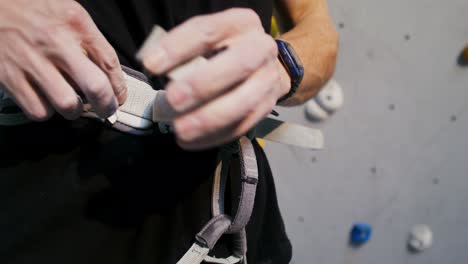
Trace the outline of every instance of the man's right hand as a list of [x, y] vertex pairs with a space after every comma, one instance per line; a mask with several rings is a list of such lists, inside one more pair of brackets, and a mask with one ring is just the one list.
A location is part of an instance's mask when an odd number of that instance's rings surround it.
[[68, 119], [77, 119], [83, 111], [83, 97], [90, 103], [97, 114], [104, 118], [113, 114], [121, 103], [125, 101], [127, 92], [119, 61], [115, 51], [100, 32], [84, 8], [74, 1], [70, 0], [16, 0], [12, 1], [0, 0], [0, 82], [7, 93], [22, 109], [27, 116], [36, 121], [47, 120], [55, 111]]

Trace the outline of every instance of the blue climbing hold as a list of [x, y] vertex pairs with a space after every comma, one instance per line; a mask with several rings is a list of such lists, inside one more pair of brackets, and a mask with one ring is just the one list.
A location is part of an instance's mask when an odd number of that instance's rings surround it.
[[366, 223], [355, 223], [352, 228], [350, 234], [350, 243], [353, 245], [358, 246], [366, 243], [370, 240], [372, 232], [372, 226]]

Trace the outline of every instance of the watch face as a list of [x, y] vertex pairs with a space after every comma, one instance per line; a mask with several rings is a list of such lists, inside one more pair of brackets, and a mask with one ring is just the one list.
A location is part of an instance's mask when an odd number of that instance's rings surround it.
[[280, 58], [287, 69], [289, 73], [294, 84], [298, 85], [302, 80], [304, 73], [304, 71], [303, 66], [294, 50], [290, 44], [285, 41], [279, 40], [275, 40], [277, 41]]

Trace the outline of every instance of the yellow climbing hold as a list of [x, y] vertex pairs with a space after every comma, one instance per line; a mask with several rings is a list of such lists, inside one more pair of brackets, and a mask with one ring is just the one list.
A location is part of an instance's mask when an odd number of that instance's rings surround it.
[[259, 145], [263, 148], [265, 147], [265, 141], [263, 139], [257, 138], [256, 139]]
[[272, 16], [271, 20], [271, 24], [270, 35], [274, 38], [280, 37], [278, 36], [280, 35], [278, 27], [277, 22], [274, 16]]

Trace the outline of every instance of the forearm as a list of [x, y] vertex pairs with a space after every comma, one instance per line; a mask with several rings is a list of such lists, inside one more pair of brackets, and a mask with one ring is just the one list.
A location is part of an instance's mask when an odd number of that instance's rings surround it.
[[[280, 38], [289, 42], [294, 48], [304, 67], [304, 77], [296, 93], [290, 98], [280, 104], [289, 106], [296, 105], [303, 103], [315, 95], [320, 89], [331, 77], [334, 72], [337, 54], [338, 44], [338, 35], [329, 15], [328, 8], [325, 0], [301, 1], [303, 0], [281, 0], [280, 4], [286, 17], [292, 26], [290, 30], [281, 35]], [[291, 85], [286, 80], [290, 80], [285, 70], [283, 73], [283, 85]]]

